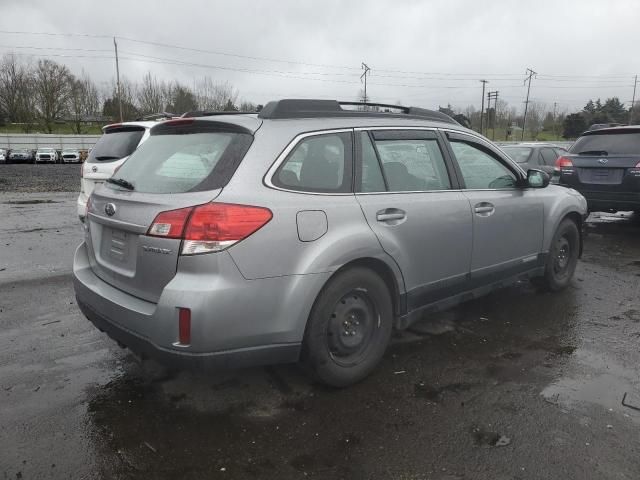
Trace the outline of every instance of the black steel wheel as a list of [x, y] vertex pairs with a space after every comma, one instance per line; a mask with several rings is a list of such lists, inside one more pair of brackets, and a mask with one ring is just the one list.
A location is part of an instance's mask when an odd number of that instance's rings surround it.
[[539, 281], [540, 286], [552, 291], [559, 291], [567, 287], [573, 277], [577, 264], [580, 248], [580, 233], [576, 224], [573, 220], [567, 218], [561, 222], [552, 239], [546, 263], [544, 276]]
[[358, 267], [337, 273], [325, 287], [316, 300], [308, 322], [303, 345], [302, 359], [304, 364], [315, 379], [330, 386], [341, 387], [348, 386], [361, 380], [371, 373], [382, 357], [390, 339], [393, 320], [391, 295], [385, 282], [374, 272], [365, 268]]

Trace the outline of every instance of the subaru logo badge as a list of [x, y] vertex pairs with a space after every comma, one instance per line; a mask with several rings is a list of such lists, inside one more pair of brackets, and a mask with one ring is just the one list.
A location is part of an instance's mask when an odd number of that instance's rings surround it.
[[93, 173], [96, 173], [98, 171], [98, 167], [97, 166], [93, 166], [91, 170], [92, 170]]
[[608, 163], [608, 159], [604, 158], [602, 158], [598, 160], [598, 164], [599, 163], [602, 165], [604, 165]]
[[107, 203], [105, 206], [104, 210], [105, 212], [108, 216], [112, 216], [115, 214], [116, 210], [116, 206], [112, 203]]

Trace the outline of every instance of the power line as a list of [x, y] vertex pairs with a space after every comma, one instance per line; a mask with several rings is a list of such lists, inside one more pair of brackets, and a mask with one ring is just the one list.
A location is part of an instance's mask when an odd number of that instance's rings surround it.
[[[190, 47], [168, 43], [151, 41], [116, 35], [117, 40], [132, 42], [147, 45], [180, 50], [239, 58], [252, 60], [310, 66], [351, 70], [355, 72], [362, 69], [353, 66], [316, 63], [268, 57], [246, 55], [221, 51]], [[512, 73], [489, 73], [435, 72], [413, 71], [376, 68], [377, 72], [419, 75], [464, 76], [481, 76], [485, 78], [500, 77], [518, 77], [522, 74]], [[102, 39], [112, 39], [113, 35], [60, 32], [37, 32], [0, 30], [0, 34], [10, 34], [44, 36], [79, 37]], [[582, 79], [586, 77], [599, 78], [623, 78], [635, 74], [540, 74], [540, 80], [547, 77], [558, 78], [575, 78]], [[377, 75], [381, 77], [394, 77], [386, 75]], [[32, 47], [36, 49], [45, 47]]]

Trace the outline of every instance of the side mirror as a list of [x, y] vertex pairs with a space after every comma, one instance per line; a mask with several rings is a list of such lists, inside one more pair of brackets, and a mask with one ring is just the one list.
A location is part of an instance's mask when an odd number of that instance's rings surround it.
[[545, 172], [541, 170], [533, 169], [529, 169], [527, 172], [527, 186], [531, 188], [544, 188], [548, 186], [550, 182], [550, 176]]

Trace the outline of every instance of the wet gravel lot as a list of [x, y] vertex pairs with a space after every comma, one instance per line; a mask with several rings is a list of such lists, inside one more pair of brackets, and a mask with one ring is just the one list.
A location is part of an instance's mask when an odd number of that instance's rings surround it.
[[[584, 255], [571, 288], [559, 294], [539, 293], [526, 282], [429, 318], [413, 331], [399, 334], [375, 375], [347, 390], [331, 390], [309, 383], [293, 365], [204, 375], [170, 374], [152, 365], [142, 366], [87, 322], [75, 306], [70, 271], [73, 248], [82, 238], [75, 214], [75, 194], [39, 192], [36, 186], [18, 182], [20, 191], [0, 194], [0, 478], [174, 479], [179, 478], [279, 479], [316, 478], [375, 479], [639, 479], [640, 473], [640, 410], [640, 358], [640, 221], [630, 215], [593, 214], [587, 226]], [[4, 178], [6, 166], [0, 165], [0, 177]]]
[[0, 192], [78, 192], [80, 188], [80, 180], [81, 164], [0, 164]]

